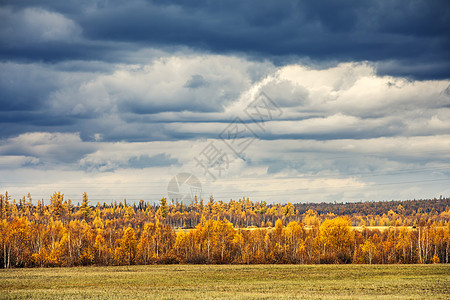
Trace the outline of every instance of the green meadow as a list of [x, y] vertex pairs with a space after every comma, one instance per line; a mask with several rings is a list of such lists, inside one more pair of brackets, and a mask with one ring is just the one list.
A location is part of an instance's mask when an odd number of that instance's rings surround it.
[[450, 266], [442, 264], [435, 265], [161, 265], [139, 266], [55, 268], [17, 269], [0, 270], [0, 298], [5, 299], [78, 299], [83, 298], [106, 299], [196, 299], [220, 298], [227, 299], [249, 299], [253, 298], [266, 299], [280, 298], [284, 299], [299, 298], [363, 299], [367, 298], [388, 299], [450, 299]]

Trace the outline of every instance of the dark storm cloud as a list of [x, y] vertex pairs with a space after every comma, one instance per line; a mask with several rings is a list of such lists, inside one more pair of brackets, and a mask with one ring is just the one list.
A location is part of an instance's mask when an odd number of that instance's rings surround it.
[[[0, 53], [2, 59], [27, 59], [56, 61], [69, 59], [104, 60], [126, 60], [127, 51], [135, 51], [140, 48], [155, 47], [188, 46], [195, 49], [219, 53], [244, 53], [255, 58], [264, 57], [280, 62], [291, 57], [307, 57], [319, 63], [324, 60], [335, 61], [355, 61], [366, 60], [378, 62], [392, 62], [400, 68], [382, 68], [381, 72], [418, 78], [448, 78], [450, 74], [449, 52], [450, 20], [450, 4], [445, 1], [347, 1], [144, 1], [135, 0], [126, 2], [116, 1], [103, 2], [55, 1], [3, 1], [4, 11], [21, 15], [21, 11], [30, 7], [41, 9], [53, 13], [54, 21], [64, 23], [67, 32], [58, 32], [49, 45], [38, 39], [31, 43], [26, 42], [33, 30], [26, 26], [19, 26], [10, 19], [2, 20], [2, 41]], [[425, 66], [440, 65], [438, 72]], [[24, 43], [17, 43], [17, 36], [23, 37]], [[79, 34], [79, 39], [74, 39], [75, 34]], [[36, 36], [48, 38], [45, 34]]]
[[72, 163], [77, 161], [84, 156], [95, 151], [95, 146], [91, 144], [82, 142], [78, 134], [73, 133], [69, 134], [55, 133], [55, 134], [43, 132], [37, 132], [33, 133], [26, 133], [7, 140], [3, 140], [0, 144], [0, 156], [19, 155], [19, 156], [34, 157], [39, 159], [44, 163]]
[[48, 76], [48, 72], [44, 72], [43, 68], [29, 68], [29, 66], [23, 65], [2, 64], [0, 74], [0, 100], [1, 112], [8, 111], [30, 111], [41, 107], [50, 92], [59, 86], [52, 76]]
[[[80, 101], [75, 97], [70, 105], [66, 105], [66, 111], [54, 104], [55, 93], [60, 93], [63, 88], [80, 86], [84, 81], [89, 80], [98, 75], [94, 72], [86, 72], [86, 64], [91, 64], [101, 69], [102, 64], [88, 63], [77, 63], [76, 69], [69, 63], [61, 63], [61, 65], [30, 64], [6, 62], [0, 64], [0, 137], [10, 137], [27, 132], [74, 132], [73, 126], [84, 122], [93, 116], [100, 117], [98, 113], [94, 115], [94, 109], [89, 110], [83, 114], [76, 114], [70, 113], [70, 109]], [[93, 103], [95, 99], [86, 100]]]

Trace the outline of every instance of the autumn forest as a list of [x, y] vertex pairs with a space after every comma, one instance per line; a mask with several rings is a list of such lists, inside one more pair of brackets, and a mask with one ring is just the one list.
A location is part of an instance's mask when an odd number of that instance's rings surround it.
[[50, 198], [47, 206], [42, 199], [35, 204], [30, 193], [16, 201], [6, 192], [0, 196], [0, 268], [9, 268], [96, 265], [177, 264], [331, 264], [339, 263], [346, 264], [448, 263], [450, 248], [450, 198], [422, 200], [349, 203], [336, 203], [268, 204], [264, 202], [254, 202], [245, 197], [227, 202], [217, 201], [212, 197], [206, 201], [197, 199], [190, 205], [171, 203], [163, 197], [156, 206], [142, 200], [136, 203], [119, 202], [91, 204], [87, 194], [83, 193], [81, 203], [74, 204], [61, 193], [55, 192]]

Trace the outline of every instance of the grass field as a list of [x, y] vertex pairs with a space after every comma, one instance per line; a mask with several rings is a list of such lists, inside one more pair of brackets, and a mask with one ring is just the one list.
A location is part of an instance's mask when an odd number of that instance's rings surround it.
[[450, 299], [450, 265], [439, 265], [249, 265], [170, 265], [115, 267], [87, 267], [36, 269], [13, 269], [0, 271], [0, 299], [15, 298], [65, 298], [129, 299], [134, 298], [163, 299], [236, 298], [240, 299], [253, 298], [325, 298], [348, 299], [374, 298], [389, 299]]

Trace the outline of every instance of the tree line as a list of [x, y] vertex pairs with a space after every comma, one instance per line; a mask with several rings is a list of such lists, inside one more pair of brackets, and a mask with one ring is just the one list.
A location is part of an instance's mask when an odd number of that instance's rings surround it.
[[[375, 263], [379, 264], [398, 263], [447, 263], [450, 248], [450, 209], [448, 205], [440, 211], [434, 207], [427, 212], [420, 207], [415, 212], [407, 212], [401, 202], [395, 208], [378, 215], [363, 215], [356, 212], [351, 215], [338, 215], [332, 212], [322, 213], [309, 209], [302, 213], [293, 204], [271, 205], [261, 202], [254, 203], [245, 198], [227, 203], [217, 202], [211, 197], [205, 205], [201, 199], [188, 206], [178, 203], [168, 205], [166, 197], [161, 199], [159, 205], [151, 205], [142, 201], [133, 204], [119, 203], [90, 205], [87, 194], [83, 194], [81, 204], [74, 205], [60, 193], [53, 193], [47, 206], [41, 201], [34, 205], [30, 194], [16, 202], [7, 192], [0, 195], [0, 268], [94, 265], [109, 265], [171, 263], [211, 263], [230, 264], [293, 263], [304, 264], [327, 263]], [[386, 218], [386, 227], [380, 228], [370, 226], [377, 218]], [[424, 202], [424, 208], [428, 209], [437, 201]], [[449, 199], [440, 199], [439, 206], [445, 201]]]

